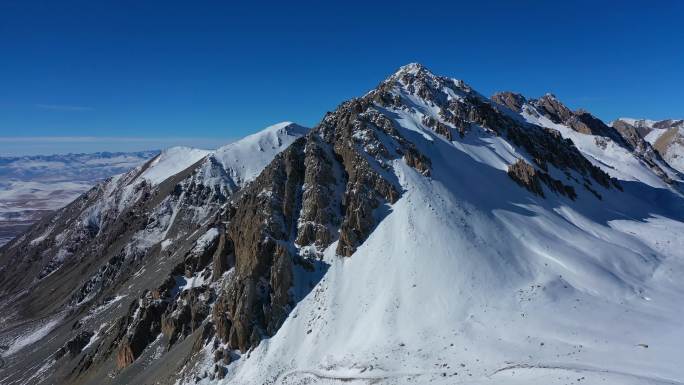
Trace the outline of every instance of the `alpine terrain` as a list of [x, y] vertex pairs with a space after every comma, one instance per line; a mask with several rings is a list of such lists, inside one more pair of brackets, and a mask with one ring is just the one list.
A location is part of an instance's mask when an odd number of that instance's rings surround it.
[[0, 248], [0, 384], [683, 384], [684, 253], [683, 122], [621, 119], [608, 125], [585, 110], [572, 111], [550, 93], [537, 99], [506, 91], [486, 98], [461, 80], [435, 75], [418, 63], [404, 66], [362, 97], [343, 102], [311, 129], [283, 122], [214, 151], [172, 147], [129, 172], [106, 179]]

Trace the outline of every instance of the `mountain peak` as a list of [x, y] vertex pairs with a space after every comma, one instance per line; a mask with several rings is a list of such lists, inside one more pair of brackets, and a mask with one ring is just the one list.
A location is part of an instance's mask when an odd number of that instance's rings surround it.
[[555, 94], [548, 92], [544, 94], [540, 99], [551, 100], [553, 100], [560, 103], [560, 101]]
[[262, 131], [272, 131], [283, 130], [283, 129], [287, 131], [298, 130], [308, 130], [308, 129], [296, 123], [289, 121], [284, 121], [282, 122], [276, 123], [263, 129]]
[[426, 67], [421, 64], [417, 62], [412, 62], [400, 67], [396, 72], [396, 74], [402, 74], [406, 73], [417, 74], [421, 72], [424, 72], [431, 73]]

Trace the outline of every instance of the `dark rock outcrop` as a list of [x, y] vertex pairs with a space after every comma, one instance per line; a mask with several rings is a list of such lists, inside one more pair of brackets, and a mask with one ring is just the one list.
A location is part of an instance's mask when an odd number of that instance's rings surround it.
[[169, 348], [178, 340], [187, 336], [200, 327], [209, 314], [209, 308], [208, 304], [212, 302], [214, 294], [211, 289], [204, 286], [200, 286], [186, 290], [179, 294], [179, 298], [167, 307], [161, 318], [161, 330], [168, 341]]
[[215, 281], [219, 279], [222, 275], [224, 273], [234, 266], [235, 262], [234, 251], [234, 247], [232, 241], [226, 237], [225, 229], [222, 229], [219, 238], [217, 247], [212, 258], [212, 280]]
[[68, 354], [69, 357], [73, 358], [79, 355], [83, 349], [90, 341], [94, 334], [94, 333], [87, 331], [80, 331], [62, 347], [55, 353], [55, 359], [59, 360], [61, 358]]
[[498, 93], [492, 96], [492, 100], [496, 103], [503, 105], [515, 112], [518, 113], [522, 112], [523, 106], [527, 103], [527, 99], [523, 95], [516, 93], [507, 91]]
[[622, 137], [633, 149], [634, 153], [638, 155], [659, 177], [668, 183], [672, 183], [671, 179], [667, 174], [659, 165], [665, 163], [660, 152], [652, 147], [650, 143], [648, 143], [640, 133], [638, 128], [620, 120], [616, 120], [612, 125]]
[[166, 302], [162, 300], [154, 300], [150, 296], [146, 296], [133, 303], [129, 309], [130, 316], [122, 320], [119, 324], [119, 333], [123, 335], [118, 344], [116, 359], [117, 367], [123, 368], [133, 363], [136, 359], [152, 341], [154, 341], [161, 331], [161, 317], [167, 306]]
[[551, 177], [548, 173], [537, 170], [530, 164], [521, 159], [508, 167], [508, 175], [517, 183], [532, 192], [544, 198], [544, 191], [542, 187], [542, 182], [552, 190], [571, 199], [576, 199], [577, 195], [573, 187], [565, 184], [558, 180]]
[[530, 101], [537, 111], [551, 120], [552, 122], [565, 125], [580, 133], [606, 137], [631, 150], [630, 145], [624, 141], [617, 131], [607, 125], [587, 111], [580, 109], [576, 111], [572, 111], [561, 102], [553, 94], [547, 94], [539, 99]]

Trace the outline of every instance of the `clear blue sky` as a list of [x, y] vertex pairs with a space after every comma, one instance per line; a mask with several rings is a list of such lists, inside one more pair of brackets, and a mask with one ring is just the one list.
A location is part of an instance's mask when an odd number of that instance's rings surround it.
[[[535, 97], [551, 91], [573, 108], [584, 107], [606, 121], [622, 116], [655, 118], [684, 117], [684, 1], [675, 1], [535, 1], [412, 1], [272, 2], [248, 1], [244, 6], [225, 1], [62, 1], [0, 0], [0, 138], [0, 154], [30, 152], [32, 139], [9, 139], [5, 137], [37, 137], [42, 152], [50, 152], [51, 136], [75, 137], [75, 148], [84, 151], [101, 149], [98, 140], [108, 149], [149, 148], [158, 139], [161, 145], [183, 143], [206, 146], [245, 135], [284, 119], [311, 126], [342, 101], [363, 94], [401, 65], [417, 60], [437, 73], [462, 79], [486, 95], [508, 89]], [[69, 137], [56, 142], [54, 152], [67, 151]], [[104, 138], [84, 141], [83, 136]]]

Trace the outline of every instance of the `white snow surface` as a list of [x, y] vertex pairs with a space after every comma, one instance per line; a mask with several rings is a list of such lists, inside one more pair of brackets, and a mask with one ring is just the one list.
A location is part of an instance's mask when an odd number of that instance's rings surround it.
[[158, 185], [168, 178], [186, 169], [195, 163], [208, 155], [211, 151], [180, 146], [178, 147], [173, 147], [163, 151], [161, 154], [151, 161], [150, 166], [140, 176], [149, 181], [154, 185]]
[[305, 134], [309, 129], [290, 122], [282, 122], [268, 127], [257, 133], [246, 137], [238, 141], [219, 148], [213, 154], [229, 173], [237, 185], [241, 186], [255, 178], [267, 166], [277, 153], [288, 147], [294, 141]]
[[[420, 124], [422, 114], [433, 114], [429, 106], [415, 99], [416, 109], [394, 111], [399, 131], [433, 162], [431, 177], [422, 176], [399, 158], [391, 165], [404, 193], [368, 238], [350, 258], [335, 256], [335, 243], [326, 250], [324, 260], [330, 265], [322, 280], [296, 306], [279, 331], [229, 367], [225, 380], [203, 379], [199, 383], [244, 384], [538, 384], [678, 384], [684, 382], [683, 349], [684, 285], [680, 278], [684, 272], [684, 201], [632, 163], [618, 170], [629, 181], [624, 192], [595, 186], [604, 199], [600, 201], [584, 189], [577, 189], [578, 197], [575, 202], [546, 190], [547, 199], [533, 196], [510, 180], [504, 167], [525, 154], [483, 129], [474, 129], [463, 138], [450, 142]], [[205, 370], [212, 370], [213, 362], [207, 357]]]
[[153, 185], [157, 185], [186, 169], [204, 158], [210, 156], [217, 160], [237, 185], [242, 185], [256, 177], [270, 162], [276, 154], [288, 147], [292, 142], [306, 133], [309, 129], [290, 122], [282, 122], [266, 128], [256, 133], [212, 151], [186, 147], [173, 147], [163, 151], [160, 155], [151, 161], [149, 165], [135, 181], [146, 180]]

